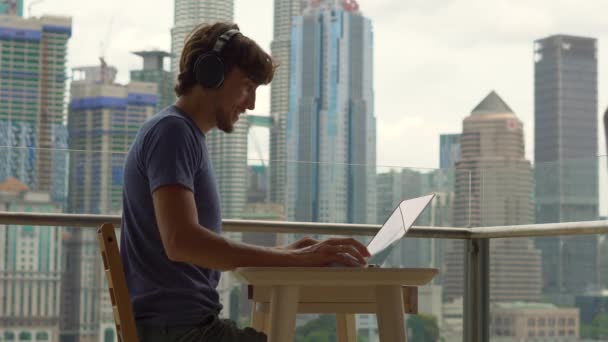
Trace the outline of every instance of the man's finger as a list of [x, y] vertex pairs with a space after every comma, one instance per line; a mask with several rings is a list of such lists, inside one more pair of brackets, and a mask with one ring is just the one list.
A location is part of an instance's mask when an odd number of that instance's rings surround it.
[[366, 247], [358, 241], [352, 238], [332, 238], [327, 240], [326, 240], [329, 244], [334, 245], [350, 245], [355, 247], [364, 256], [369, 258], [370, 254]]

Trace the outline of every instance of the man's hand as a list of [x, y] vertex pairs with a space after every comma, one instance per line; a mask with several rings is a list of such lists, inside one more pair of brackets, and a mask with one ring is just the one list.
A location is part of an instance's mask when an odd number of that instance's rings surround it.
[[336, 263], [348, 266], [365, 266], [367, 263], [366, 259], [370, 254], [365, 246], [356, 240], [351, 238], [333, 238], [321, 241], [302, 248], [290, 250], [298, 266], [328, 266], [329, 264]]
[[319, 242], [320, 241], [310, 237], [304, 237], [304, 238], [285, 246], [278, 246], [277, 248], [292, 250], [295, 249], [299, 249], [313, 245]]

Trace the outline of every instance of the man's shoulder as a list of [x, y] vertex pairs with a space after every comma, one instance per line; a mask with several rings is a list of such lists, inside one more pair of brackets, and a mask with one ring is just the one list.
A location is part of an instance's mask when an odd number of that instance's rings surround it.
[[145, 140], [151, 137], [160, 135], [164, 136], [166, 135], [186, 138], [196, 140], [198, 135], [197, 131], [198, 129], [191, 120], [180, 113], [173, 107], [167, 107], [167, 108], [151, 117], [145, 121], [141, 128], [140, 134]]

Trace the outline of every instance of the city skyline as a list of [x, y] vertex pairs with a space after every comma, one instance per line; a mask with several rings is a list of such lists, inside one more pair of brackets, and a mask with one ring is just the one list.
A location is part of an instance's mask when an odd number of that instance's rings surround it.
[[[258, 199], [267, 197], [270, 163], [255, 166], [265, 175], [251, 176], [246, 157], [255, 149], [247, 148], [248, 130], [262, 130], [264, 156], [256, 144], [255, 153], [269, 158], [271, 122], [268, 117], [250, 115], [239, 122], [236, 133], [228, 136], [217, 130], [208, 135], [211, 159], [218, 176], [224, 218], [258, 218], [306, 221], [372, 223], [382, 215], [375, 215], [402, 197], [412, 197], [432, 191], [437, 192], [437, 200], [416, 224], [438, 226], [486, 226], [533, 223], [535, 201], [532, 181], [534, 140], [529, 140], [535, 127], [520, 116], [517, 105], [511, 107], [513, 93], [534, 85], [533, 72], [529, 81], [514, 82], [534, 68], [534, 42], [558, 32], [535, 33], [520, 52], [530, 54], [525, 68], [516, 67], [509, 39], [501, 41], [499, 33], [490, 44], [500, 45], [504, 54], [488, 54], [480, 65], [459, 64], [463, 46], [487, 48], [485, 38], [447, 36], [454, 38], [440, 56], [431, 56], [433, 49], [421, 49], [391, 32], [378, 36], [375, 22], [385, 20], [397, 26], [396, 15], [386, 9], [392, 6], [428, 14], [456, 8], [450, 1], [428, 8], [422, 2], [404, 5], [388, 0], [360, 0], [362, 17], [338, 10], [294, 18], [291, 64], [288, 96], [289, 110], [285, 116], [287, 155], [325, 165], [290, 164], [284, 178], [287, 192], [300, 189], [300, 201], [286, 201], [287, 209], [273, 203], [255, 203], [247, 198], [251, 190]], [[69, 104], [68, 118], [69, 148], [87, 153], [72, 152], [67, 177], [69, 184], [67, 212], [115, 214], [120, 212], [123, 156], [141, 122], [154, 113], [158, 98], [156, 84], [135, 82], [124, 76], [142, 69], [139, 57], [135, 66], [129, 65], [134, 51], [169, 50], [166, 45], [134, 44], [112, 59], [113, 42], [133, 33], [121, 21], [124, 13], [110, 10], [111, 24], [101, 36], [99, 54], [79, 64], [72, 64], [72, 43], [66, 71], [84, 65], [95, 65], [101, 55], [101, 65], [76, 69], [67, 100]], [[97, 333], [112, 331], [108, 296], [100, 269], [89, 264], [97, 259], [94, 236], [66, 229], [63, 257], [80, 262], [66, 266], [61, 295], [61, 325], [66, 340], [96, 340]], [[542, 280], [540, 247], [527, 238], [492, 240], [490, 249], [491, 301], [541, 300]], [[407, 239], [392, 259], [402, 267], [409, 261], [420, 266], [429, 265], [441, 267], [445, 277], [444, 241]], [[195, 0], [174, 0], [178, 13], [187, 13], [186, 24], [171, 23], [174, 40], [193, 22], [192, 18], [210, 8], [193, 10]], [[447, 164], [454, 163], [453, 170], [384, 169], [381, 158], [395, 158], [400, 165], [437, 168], [447, 153]], [[225, 276], [219, 287], [226, 314], [231, 314], [233, 279]], [[271, 114], [270, 87], [261, 87], [256, 113]], [[229, 4], [238, 13], [254, 2], [241, 0], [200, 0], [202, 4]], [[510, 22], [503, 27], [514, 41], [526, 36], [527, 25], [519, 32]], [[388, 79], [373, 77], [397, 60], [401, 59], [398, 72], [393, 72]], [[451, 282], [462, 288], [462, 264], [452, 265]], [[267, 52], [271, 49], [253, 33], [258, 28], [239, 24], [244, 33], [259, 41]], [[412, 71], [410, 61], [416, 61], [417, 54], [426, 56], [426, 67]], [[509, 106], [493, 91], [475, 108], [470, 105], [494, 88], [509, 101]], [[456, 298], [454, 289], [441, 279], [445, 298]], [[607, 41], [606, 37], [576, 31], [564, 33]], [[321, 67], [308, 63], [311, 52], [323, 56]], [[526, 274], [527, 291], [519, 290], [516, 274]], [[413, 20], [412, 29], [401, 34], [406, 37], [427, 24]], [[568, 268], [587, 268], [578, 255]], [[446, 260], [454, 261], [463, 256], [462, 250], [453, 255], [446, 253]], [[78, 35], [80, 17], [74, 16], [74, 35]], [[388, 36], [394, 39], [388, 50], [382, 43]], [[231, 239], [241, 239], [240, 233], [227, 233]], [[458, 80], [460, 86], [449, 91], [447, 87]], [[492, 25], [480, 18], [480, 29]], [[600, 87], [599, 114], [604, 109]], [[377, 17], [368, 17], [368, 8], [372, 8]], [[414, 161], [426, 162], [430, 165], [405, 164]], [[576, 219], [598, 219], [593, 214]], [[424, 94], [435, 95], [435, 101], [429, 101]], [[273, 6], [261, 9], [272, 15]], [[462, 150], [457, 154], [454, 146], [462, 144]], [[474, 190], [463, 192], [464, 183]], [[443, 37], [446, 32], [428, 31]], [[435, 63], [452, 63], [437, 68]], [[599, 137], [600, 152], [605, 142]], [[603, 54], [599, 50], [600, 71]], [[517, 75], [504, 75], [506, 69]], [[452, 210], [459, 211], [452, 221]], [[551, 256], [541, 260], [551, 262]]]
[[[374, 28], [376, 38], [375, 69], [376, 112], [378, 120], [378, 165], [394, 165], [414, 167], [434, 168], [438, 166], [439, 133], [456, 133], [460, 122], [470, 110], [468, 104], [494, 89], [505, 96], [526, 126], [526, 146], [533, 147], [533, 41], [551, 34], [562, 33], [595, 37], [599, 40], [599, 112], [603, 112], [608, 100], [608, 89], [601, 81], [608, 72], [608, 60], [602, 58], [608, 51], [600, 42], [608, 40], [608, 32], [597, 13], [608, 11], [608, 4], [593, 0], [583, 9], [573, 4], [556, 4], [546, 1], [530, 3], [516, 2], [505, 9], [497, 2], [486, 2], [482, 5], [469, 2], [456, 7], [452, 1], [441, 5], [421, 2], [403, 3], [392, 0], [374, 1], [360, 0], [361, 10], [377, 24]], [[155, 47], [170, 50], [170, 29], [173, 24], [173, 3], [151, 6], [151, 19], [133, 21], [128, 14], [144, 4], [139, 0], [123, 4], [114, 0], [81, 8], [73, 1], [44, 2], [33, 6], [32, 14], [38, 16], [44, 13], [74, 15], [75, 33], [69, 48], [69, 66], [87, 65], [98, 58], [101, 41], [112, 38], [106, 46], [106, 59], [120, 70], [118, 80], [123, 83], [127, 82], [129, 70], [138, 69], [141, 63], [138, 57], [129, 55], [131, 50]], [[273, 0], [259, 0], [255, 4], [242, 0], [235, 0], [235, 20], [246, 34], [257, 40], [263, 48], [269, 51], [272, 38]], [[270, 100], [270, 87], [260, 87], [255, 113], [269, 114]], [[425, 148], [397, 150], [391, 147], [402, 141]], [[605, 155], [604, 134], [599, 135], [599, 155]], [[445, 22], [460, 23], [449, 32], [441, 30]], [[479, 10], [488, 11], [488, 19], [481, 19], [473, 15]], [[261, 130], [256, 134], [266, 146], [268, 133]], [[529, 147], [526, 157], [533, 160], [533, 149]], [[542, 9], [550, 5], [555, 9], [548, 13]], [[411, 23], [405, 29], [398, 22]], [[437, 101], [436, 94], [443, 94], [442, 101]], [[393, 47], [395, 40], [404, 46]], [[141, 35], [148, 35], [149, 39], [141, 39]], [[119, 26], [122, 34], [116, 36]], [[406, 89], [404, 94], [394, 92]], [[497, 19], [500, 25], [492, 26]]]

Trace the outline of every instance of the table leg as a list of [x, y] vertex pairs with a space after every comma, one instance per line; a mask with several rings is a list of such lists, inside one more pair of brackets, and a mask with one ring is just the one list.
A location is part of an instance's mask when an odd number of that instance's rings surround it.
[[299, 293], [299, 288], [296, 286], [274, 286], [271, 293], [270, 312], [270, 329], [268, 338], [268, 342], [285, 342], [294, 340], [295, 330], [295, 323]]
[[344, 314], [336, 314], [337, 322], [337, 342], [357, 342], [356, 319], [355, 314], [348, 313]]
[[407, 342], [407, 337], [405, 331], [405, 325], [403, 305], [403, 298], [401, 286], [376, 286], [376, 293], [377, 317], [379, 334], [381, 342]]

